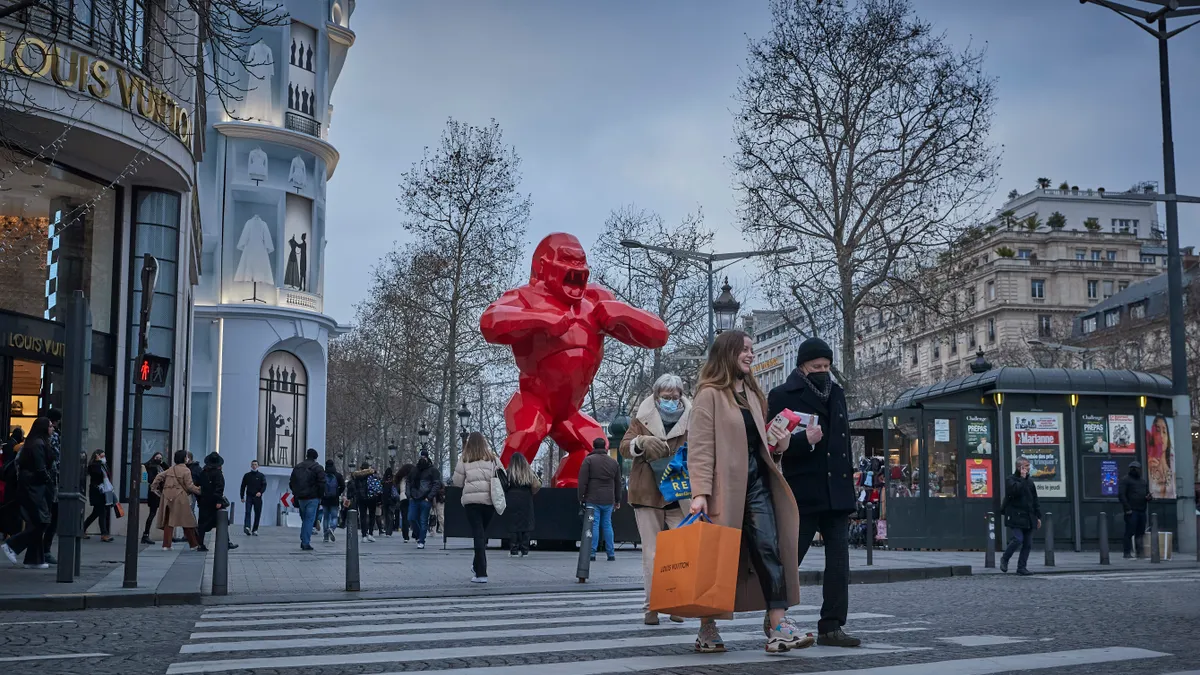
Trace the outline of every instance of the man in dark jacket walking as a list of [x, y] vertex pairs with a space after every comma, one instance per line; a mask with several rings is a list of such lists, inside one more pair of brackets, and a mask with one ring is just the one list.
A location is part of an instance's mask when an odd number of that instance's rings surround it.
[[578, 475], [578, 488], [579, 500], [594, 511], [592, 532], [591, 559], [594, 560], [598, 549], [600, 535], [603, 534], [606, 553], [609, 561], [615, 561], [614, 535], [612, 525], [613, 510], [620, 507], [620, 467], [608, 453], [605, 439], [598, 438], [593, 441], [593, 449], [581, 465]]
[[[257, 460], [252, 460], [250, 471], [244, 474], [240, 488], [240, 500], [245, 504], [244, 531], [245, 536], [257, 536], [260, 523], [263, 503], [262, 498], [266, 490], [266, 478], [259, 470], [259, 464]], [[250, 516], [253, 510], [253, 524]]]
[[300, 536], [301, 540], [301, 550], [312, 551], [311, 538], [319, 502], [324, 495], [325, 485], [325, 472], [317, 461], [318, 453], [313, 447], [306, 450], [306, 459], [294, 467], [289, 482], [289, 487], [298, 506], [302, 519]]
[[817, 416], [817, 424], [796, 428], [788, 450], [782, 456], [782, 471], [796, 499], [800, 518], [799, 543], [799, 560], [801, 564], [817, 532], [822, 534], [825, 552], [825, 569], [823, 577], [823, 600], [818, 628], [818, 644], [843, 647], [858, 647], [862, 641], [844, 632], [848, 611], [849, 562], [848, 517], [856, 508], [846, 400], [843, 389], [833, 381], [830, 371], [833, 354], [827, 342], [815, 337], [804, 341], [798, 349], [796, 368], [784, 384], [772, 390], [768, 397], [768, 421], [785, 409]]
[[417, 548], [424, 549], [429, 525], [430, 515], [435, 500], [443, 485], [441, 471], [434, 467], [427, 450], [422, 450], [418, 462], [407, 478], [406, 491], [409, 504], [409, 519], [415, 530], [414, 535], [417, 541]]
[[1005, 499], [1002, 511], [1006, 518], [1006, 524], [1012, 533], [1009, 543], [1000, 561], [1000, 570], [1007, 573], [1009, 560], [1020, 549], [1017, 574], [1025, 576], [1032, 574], [1026, 567], [1031, 548], [1033, 531], [1041, 527], [1041, 512], [1036, 487], [1030, 475], [1030, 461], [1024, 457], [1018, 457], [1016, 472], [1007, 479]]
[[346, 490], [346, 483], [344, 477], [336, 469], [336, 464], [332, 459], [327, 459], [325, 465], [325, 488], [320, 504], [320, 511], [325, 542], [336, 542], [335, 532], [339, 518], [342, 496]]
[[1135, 557], [1131, 551], [1131, 540], [1138, 559], [1143, 558], [1143, 539], [1147, 525], [1147, 507], [1152, 498], [1147, 481], [1142, 475], [1140, 462], [1134, 461], [1129, 464], [1127, 475], [1120, 480], [1118, 491], [1118, 498], [1123, 508], [1125, 528], [1123, 540], [1123, 552], [1126, 559]]

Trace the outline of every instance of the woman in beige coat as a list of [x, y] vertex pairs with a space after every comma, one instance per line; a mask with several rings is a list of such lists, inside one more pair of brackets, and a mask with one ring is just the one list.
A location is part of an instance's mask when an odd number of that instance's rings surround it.
[[[660, 474], [652, 465], [656, 462], [660, 465], [674, 456], [675, 452], [686, 443], [692, 403], [684, 396], [684, 383], [678, 375], [664, 374], [656, 380], [652, 392], [636, 409], [619, 447], [620, 455], [632, 461], [628, 482], [628, 500], [633, 509], [641, 541], [645, 598], [643, 609], [645, 625], [659, 625], [659, 614], [648, 610], [657, 536], [660, 531], [677, 528], [690, 506], [690, 500], [686, 499], [667, 503], [659, 489]], [[683, 617], [671, 616], [673, 622], [683, 622]]]
[[[707, 514], [716, 524], [743, 530], [735, 608], [738, 612], [765, 609], [766, 651], [779, 652], [811, 646], [815, 639], [803, 633], [786, 617], [787, 608], [799, 603], [798, 551], [797, 542], [799, 519], [795, 498], [768, 451], [768, 444], [777, 444], [776, 453], [786, 450], [789, 439], [786, 430], [765, 427], [766, 398], [750, 370], [754, 359], [752, 338], [740, 331], [726, 331], [717, 338], [703, 367], [692, 410], [688, 462], [693, 497], [690, 512]], [[713, 619], [704, 619], [696, 643], [697, 652], [718, 652], [726, 650]]]
[[463, 452], [453, 474], [452, 484], [463, 489], [461, 499], [474, 542], [473, 576], [471, 583], [488, 583], [486, 552], [487, 537], [486, 531], [496, 513], [492, 497], [492, 480], [500, 464], [484, 436], [479, 432], [472, 432], [467, 438]]
[[201, 489], [193, 483], [190, 469], [186, 466], [187, 452], [179, 449], [174, 456], [174, 465], [158, 474], [149, 489], [161, 498], [158, 514], [158, 527], [163, 530], [163, 550], [172, 550], [172, 532], [175, 527], [183, 528], [185, 538], [192, 550], [197, 550], [200, 546], [195, 530], [197, 524], [191, 508], [191, 495], [200, 495]]

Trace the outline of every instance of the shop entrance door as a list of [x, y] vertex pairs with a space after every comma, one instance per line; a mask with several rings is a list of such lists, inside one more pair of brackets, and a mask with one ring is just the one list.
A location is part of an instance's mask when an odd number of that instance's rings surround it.
[[919, 410], [902, 410], [894, 412], [888, 421], [887, 437], [885, 443], [888, 463], [886, 509], [888, 543], [890, 548], [919, 548], [924, 546], [925, 529], [924, 525], [925, 513], [921, 476], [921, 427]]
[[4, 381], [3, 400], [5, 401], [6, 427], [9, 431], [18, 426], [27, 434], [38, 416], [49, 407], [61, 409], [63, 404], [62, 389], [63, 378], [61, 368], [51, 366], [35, 361], [13, 358], [3, 359]]

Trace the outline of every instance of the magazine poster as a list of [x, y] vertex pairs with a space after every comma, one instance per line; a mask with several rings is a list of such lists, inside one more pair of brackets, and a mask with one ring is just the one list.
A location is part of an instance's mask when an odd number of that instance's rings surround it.
[[1061, 413], [1013, 412], [1011, 416], [1013, 439], [1012, 469], [1015, 473], [1017, 460], [1022, 457], [1030, 461], [1030, 475], [1036, 486], [1040, 497], [1066, 497], [1062, 458], [1063, 442]]
[[1174, 426], [1172, 418], [1160, 414], [1153, 417], [1146, 415], [1147, 433], [1146, 439], [1147, 461], [1147, 477], [1151, 494], [1154, 499], [1165, 499], [1172, 500], [1176, 498], [1176, 485], [1175, 455], [1172, 443]]
[[1118, 454], [1132, 454], [1136, 452], [1135, 420], [1135, 415], [1129, 414], [1112, 414], [1108, 416], [1109, 438], [1109, 448], [1111, 453]]
[[990, 420], [989, 416], [965, 414], [967, 441], [967, 450], [969, 454], [984, 456], [992, 456], [992, 449], [990, 427]]
[[1101, 495], [1107, 497], [1117, 496], [1119, 480], [1118, 475], [1118, 468], [1116, 460], [1103, 460], [1101, 463]]
[[1082, 427], [1080, 441], [1082, 452], [1105, 454], [1109, 453], [1108, 427], [1104, 416], [1092, 414], [1080, 414]]
[[992, 494], [992, 465], [990, 459], [970, 458], [966, 461], [968, 480], [967, 498], [990, 498]]

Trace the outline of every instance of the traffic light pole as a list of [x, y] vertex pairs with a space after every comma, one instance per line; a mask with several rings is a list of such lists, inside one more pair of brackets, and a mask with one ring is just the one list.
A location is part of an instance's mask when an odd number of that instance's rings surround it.
[[[139, 546], [141, 473], [143, 402], [145, 386], [137, 382], [137, 378], [130, 378], [136, 388], [134, 402], [129, 484], [129, 500], [127, 518], [127, 532], [123, 588], [137, 588]], [[147, 253], [144, 257], [141, 279], [142, 298], [138, 332], [138, 364], [142, 361], [142, 357], [148, 349], [148, 331], [158, 268], [157, 260]]]

